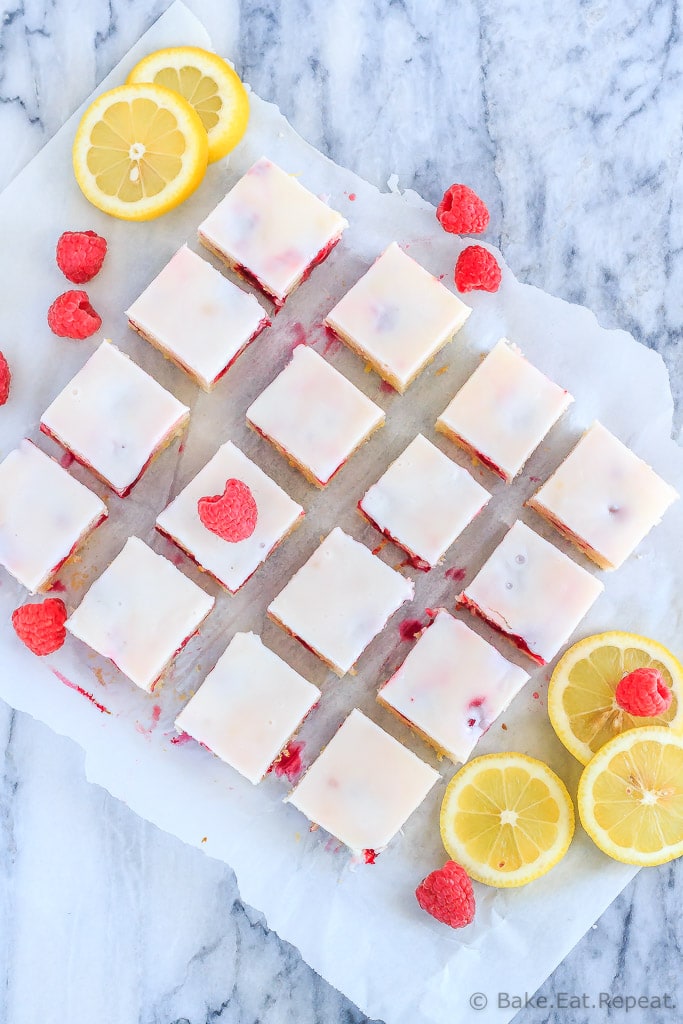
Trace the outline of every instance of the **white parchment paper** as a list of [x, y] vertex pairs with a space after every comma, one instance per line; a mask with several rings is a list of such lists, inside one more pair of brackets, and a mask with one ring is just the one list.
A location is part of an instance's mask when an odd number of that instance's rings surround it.
[[[403, 397], [386, 391], [355, 355], [326, 339], [320, 320], [392, 239], [450, 285], [460, 242], [440, 230], [431, 207], [413, 193], [383, 193], [335, 165], [298, 137], [275, 107], [253, 96], [250, 130], [230, 161], [212, 167], [199, 191], [182, 208], [151, 224], [132, 225], [109, 219], [86, 204], [72, 178], [70, 153], [77, 113], [1, 196], [3, 311], [0, 341], [14, 372], [11, 401], [0, 412], [0, 453], [3, 457], [24, 434], [37, 439], [45, 451], [62, 454], [36, 430], [41, 413], [101, 340], [108, 335], [193, 409], [187, 442], [164, 453], [126, 500], [116, 498], [77, 465], [71, 471], [108, 501], [110, 517], [75, 564], [59, 577], [70, 609], [132, 532], [149, 541], [218, 598], [216, 608], [199, 637], [184, 650], [159, 693], [149, 697], [73, 639], [56, 655], [40, 662], [18, 643], [10, 627], [10, 613], [27, 595], [3, 573], [0, 588], [0, 696], [83, 745], [88, 775], [149, 820], [234, 867], [243, 899], [264, 912], [271, 928], [299, 947], [306, 961], [370, 1015], [396, 1024], [469, 1020], [469, 995], [482, 991], [490, 1001], [477, 1020], [506, 1020], [513, 1011], [496, 1009], [496, 992], [533, 992], [632, 876], [633, 871], [602, 856], [579, 830], [567, 858], [548, 876], [521, 890], [499, 891], [477, 886], [477, 921], [462, 933], [451, 932], [421, 912], [412, 893], [423, 876], [446, 860], [438, 835], [438, 805], [454, 766], [442, 762], [443, 779], [375, 866], [359, 865], [282, 801], [288, 780], [271, 776], [256, 789], [194, 743], [172, 744], [174, 718], [237, 630], [252, 629], [323, 690], [322, 705], [303, 728], [304, 760], [308, 764], [354, 705], [359, 707], [430, 763], [437, 764], [429, 749], [375, 704], [376, 688], [409, 652], [397, 629], [402, 617], [425, 617], [425, 607], [452, 606], [463, 583], [448, 570], [462, 569], [468, 581], [518, 515], [562, 548], [567, 546], [522, 504], [596, 416], [683, 492], [683, 453], [671, 439], [672, 400], [662, 359], [623, 332], [602, 330], [591, 313], [519, 283], [506, 267], [497, 295], [471, 295], [474, 312], [467, 325]], [[373, 548], [380, 538], [355, 512], [356, 501], [419, 430], [463, 464], [467, 461], [432, 428], [438, 414], [501, 334], [513, 339], [534, 363], [574, 394], [576, 403], [511, 488], [481, 469], [474, 472], [495, 495], [486, 511], [451, 550], [443, 566], [426, 575], [404, 568], [416, 581], [416, 602], [397, 615], [357, 664], [357, 674], [341, 680], [264, 617], [265, 605], [335, 524]], [[332, 256], [297, 293], [211, 395], [206, 395], [127, 328], [123, 312], [186, 238], [195, 249], [196, 226], [242, 172], [265, 153], [344, 213], [351, 225]], [[152, 529], [155, 515], [229, 437], [307, 509], [304, 524], [235, 598], [223, 593]], [[305, 339], [387, 410], [387, 423], [321, 494], [245, 426], [244, 410]], [[618, 574], [605, 575], [607, 589], [581, 627], [581, 635], [609, 628], [634, 629], [681, 650], [683, 502], [679, 502]], [[45, 313], [54, 296], [68, 287], [52, 259], [55, 242], [62, 230], [89, 228], [102, 232], [110, 243], [105, 268], [87, 290], [105, 322], [100, 335], [83, 344], [56, 339], [46, 327]], [[518, 749], [549, 761], [575, 792], [580, 767], [561, 747], [548, 723], [545, 698], [548, 670], [540, 670], [476, 750]], [[101, 87], [118, 85], [139, 57], [157, 47], [183, 43], [211, 45], [200, 23], [178, 3], [154, 25]], [[387, 544], [380, 556], [394, 566], [403, 559], [399, 550]], [[101, 711], [74, 686], [92, 695], [109, 713]]]

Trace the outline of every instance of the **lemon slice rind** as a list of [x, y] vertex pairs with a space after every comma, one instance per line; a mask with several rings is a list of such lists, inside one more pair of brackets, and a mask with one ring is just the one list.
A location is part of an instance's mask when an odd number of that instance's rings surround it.
[[[570, 845], [575, 826], [574, 806], [562, 780], [544, 763], [521, 753], [498, 753], [479, 757], [463, 766], [449, 783], [442, 804], [440, 822], [442, 840], [449, 856], [463, 867], [474, 880], [499, 888], [510, 888], [525, 885], [547, 873], [562, 859]], [[489, 863], [504, 847], [516, 854], [519, 865], [514, 867], [502, 860], [496, 864]], [[518, 806], [503, 806], [507, 801]]]
[[[640, 867], [661, 865], [683, 855], [683, 739], [667, 727], [653, 726], [623, 733], [604, 745], [583, 771], [578, 788], [579, 816], [584, 829], [599, 849], [614, 860]], [[650, 844], [653, 848], [647, 851], [637, 840], [645, 835], [662, 837], [664, 829], [675, 836], [675, 841]], [[660, 779], [652, 779], [656, 767], [658, 748], [662, 765], [665, 749], [669, 748], [668, 764], [662, 768]], [[616, 840], [610, 835], [615, 829], [634, 838], [630, 845]], [[607, 827], [610, 805], [614, 807], [614, 825]], [[617, 797], [612, 800], [603, 799], [606, 790]], [[647, 812], [646, 807], [660, 807], [659, 815], [653, 810]], [[647, 828], [648, 818], [653, 828]], [[643, 794], [639, 801], [638, 792]]]
[[184, 97], [198, 113], [208, 136], [209, 164], [223, 158], [240, 142], [247, 128], [250, 108], [248, 93], [239, 77], [230, 65], [215, 53], [198, 47], [186, 46], [168, 48], [156, 51], [143, 58], [132, 70], [127, 79], [129, 83], [152, 82], [174, 90]]
[[[208, 158], [208, 141], [200, 119], [192, 107], [175, 92], [155, 85], [136, 84], [119, 86], [98, 96], [84, 113], [76, 133], [72, 150], [74, 172], [79, 186], [87, 199], [104, 212], [123, 220], [140, 221], [152, 219], [176, 207], [194, 191], [204, 177]], [[137, 196], [134, 185], [141, 181]]]
[[[683, 666], [670, 651], [658, 642], [639, 635], [622, 631], [610, 631], [586, 638], [571, 647], [559, 661], [551, 677], [548, 692], [548, 708], [551, 724], [562, 743], [582, 764], [586, 765], [601, 747], [600, 736], [605, 737], [604, 742], [632, 728], [665, 726], [677, 733], [683, 733]], [[674, 698], [668, 711], [657, 717], [639, 718], [629, 715], [617, 706], [612, 696], [622, 676], [637, 667], [659, 667]], [[589, 680], [580, 686], [581, 664], [588, 660]], [[575, 714], [570, 714], [567, 708], [570, 696], [575, 706]], [[592, 736], [593, 746], [583, 737]], [[585, 698], [585, 708], [581, 709], [581, 703]]]

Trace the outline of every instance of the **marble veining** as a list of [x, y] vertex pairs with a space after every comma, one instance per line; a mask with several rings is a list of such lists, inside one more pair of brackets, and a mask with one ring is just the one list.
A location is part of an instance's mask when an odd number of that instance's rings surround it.
[[[407, 0], [187, 0], [225, 54], [259, 94], [277, 102], [303, 136], [335, 160], [382, 186], [391, 173], [435, 203], [451, 180], [468, 181], [486, 198], [493, 218], [486, 238], [498, 244], [518, 278], [590, 308], [605, 326], [625, 328], [664, 355], [672, 377], [678, 431], [683, 421], [681, 354], [683, 259], [680, 108], [683, 55], [679, 6], [674, 0], [637, 4], [624, 0], [531, 0], [503, 5], [490, 0], [458, 0], [442, 5]], [[296, 950], [267, 930], [261, 915], [241, 905], [231, 870], [157, 830], [84, 778], [82, 754], [75, 745], [2, 704], [0, 711], [0, 1021], [4, 1024], [92, 1024], [197, 1024], [221, 1022], [362, 1022], [365, 1017], [303, 964]], [[0, 0], [0, 187], [9, 182], [169, 3], [165, 0]], [[679, 863], [641, 873], [539, 990], [550, 1005], [566, 994], [664, 996], [683, 1002], [680, 973], [683, 933], [678, 904], [683, 877]], [[516, 1024], [586, 1024], [608, 1018], [605, 1010], [554, 1007], [521, 1009]], [[676, 1019], [676, 1010], [646, 1010], [650, 1024]]]

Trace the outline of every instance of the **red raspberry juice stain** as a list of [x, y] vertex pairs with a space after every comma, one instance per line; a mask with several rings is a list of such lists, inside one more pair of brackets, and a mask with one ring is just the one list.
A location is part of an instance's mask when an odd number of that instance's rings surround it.
[[56, 669], [50, 668], [55, 677], [66, 686], [76, 691], [87, 699], [102, 713], [111, 714], [110, 710], [96, 700], [94, 696], [80, 686], [74, 683]]
[[408, 618], [399, 623], [399, 633], [401, 640], [406, 642], [415, 640], [417, 636], [425, 627], [424, 623], [420, 620], [416, 618]]
[[176, 735], [172, 736], [170, 742], [174, 745], [178, 746], [183, 745], [192, 740], [192, 738], [187, 732], [183, 732]]
[[302, 752], [305, 745], [303, 741], [297, 741], [289, 744], [280, 756], [268, 770], [272, 771], [279, 777], [285, 777], [290, 781], [294, 781], [301, 773], [303, 769]]

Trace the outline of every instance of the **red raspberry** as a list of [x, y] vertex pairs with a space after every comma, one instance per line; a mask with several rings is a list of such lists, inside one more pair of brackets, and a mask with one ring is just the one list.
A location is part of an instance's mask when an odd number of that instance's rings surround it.
[[444, 230], [450, 233], [461, 234], [482, 233], [488, 225], [490, 217], [489, 212], [485, 204], [472, 189], [465, 185], [459, 184], [453, 184], [447, 190], [437, 208], [436, 215]]
[[86, 339], [100, 329], [102, 322], [101, 318], [91, 305], [87, 293], [83, 291], [70, 290], [62, 294], [53, 302], [48, 311], [47, 318], [49, 327], [57, 336], [78, 340]]
[[61, 648], [66, 638], [65, 621], [67, 617], [67, 611], [63, 601], [57, 598], [49, 598], [41, 603], [30, 603], [19, 607], [12, 613], [12, 624], [19, 639], [36, 655], [43, 656], [50, 654]]
[[11, 374], [8, 363], [3, 353], [0, 351], [0, 406], [4, 405], [7, 401], [9, 396], [11, 381]]
[[107, 241], [93, 230], [83, 232], [64, 232], [59, 238], [56, 249], [56, 262], [63, 274], [73, 283], [80, 284], [87, 282], [96, 276], [102, 266], [107, 250]]
[[416, 889], [416, 897], [421, 908], [442, 923], [454, 928], [464, 927], [472, 922], [475, 912], [475, 899], [471, 881], [464, 869], [453, 861], [449, 861], [439, 870], [435, 870], [424, 879]]
[[500, 268], [494, 256], [485, 247], [478, 245], [473, 245], [465, 248], [460, 254], [456, 263], [454, 279], [457, 289], [461, 292], [468, 292], [474, 290], [480, 290], [494, 292], [498, 290], [502, 277]]
[[244, 482], [237, 479], [228, 479], [223, 494], [200, 498], [197, 505], [199, 518], [204, 526], [222, 539], [234, 543], [244, 540], [251, 536], [255, 530], [258, 514], [257, 505], [251, 490]]
[[670, 706], [672, 702], [672, 693], [666, 685], [660, 672], [653, 668], [639, 668], [629, 673], [623, 677], [616, 688], [615, 697], [618, 705], [629, 714], [636, 717], [655, 717], [665, 712]]

